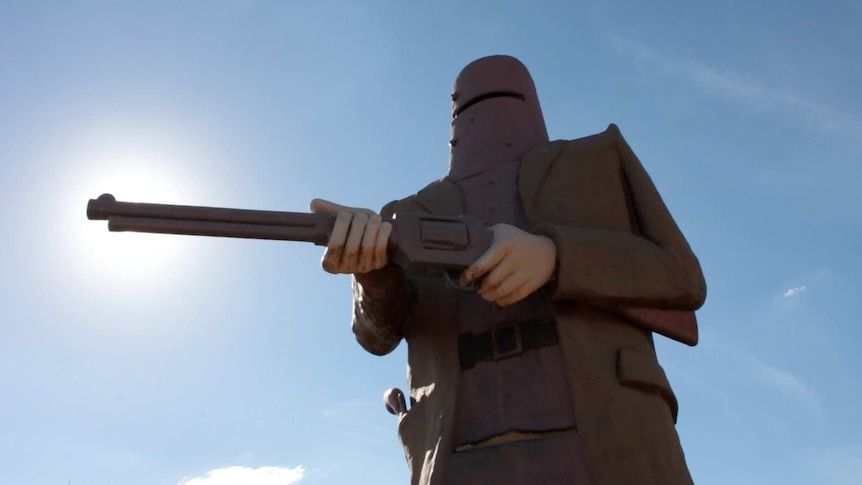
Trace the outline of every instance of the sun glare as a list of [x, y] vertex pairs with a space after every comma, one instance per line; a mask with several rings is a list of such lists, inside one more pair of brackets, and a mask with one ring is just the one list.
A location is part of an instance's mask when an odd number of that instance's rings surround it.
[[[81, 229], [82, 241], [92, 266], [105, 272], [131, 274], [137, 277], [167, 273], [184, 245], [179, 236], [134, 233], [130, 232], [108, 232], [107, 221], [87, 221]], [[148, 172], [145, 167], [138, 166], [107, 178], [103, 191], [113, 193], [118, 200], [132, 202], [162, 202], [179, 193], [166, 186], [165, 181]], [[95, 193], [89, 197], [95, 198], [102, 193]], [[87, 201], [81, 203], [82, 209]]]
[[68, 167], [75, 167], [70, 180], [64, 180], [63, 185], [70, 188], [63, 204], [71, 204], [72, 211], [66, 219], [71, 221], [67, 234], [75, 234], [77, 240], [73, 257], [86, 273], [115, 280], [168, 280], [182, 270], [195, 245], [191, 238], [184, 236], [115, 232], [108, 232], [106, 221], [89, 221], [84, 214], [87, 202], [105, 193], [111, 193], [120, 201], [194, 205], [207, 183], [206, 177], [201, 175], [201, 166], [206, 166], [206, 155], [190, 136], [170, 129], [145, 129], [137, 125], [122, 127], [113, 126], [97, 130], [89, 129], [87, 134], [79, 138], [70, 153], [73, 159]]

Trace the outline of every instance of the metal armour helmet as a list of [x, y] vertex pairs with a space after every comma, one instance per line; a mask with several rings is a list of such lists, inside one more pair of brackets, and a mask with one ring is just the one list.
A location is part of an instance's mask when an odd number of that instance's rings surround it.
[[452, 116], [449, 176], [457, 180], [477, 174], [501, 165], [518, 161], [530, 148], [548, 142], [548, 136], [533, 80], [526, 68], [519, 60], [509, 56], [498, 55], [481, 58], [467, 65], [459, 74], [455, 81], [452, 96]]

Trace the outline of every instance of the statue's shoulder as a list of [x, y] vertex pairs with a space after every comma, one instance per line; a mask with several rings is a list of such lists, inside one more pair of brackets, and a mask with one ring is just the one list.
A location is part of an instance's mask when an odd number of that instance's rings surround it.
[[[576, 194], [583, 194], [606, 190], [615, 192], [619, 189], [622, 161], [628, 148], [618, 127], [612, 123], [602, 132], [580, 138], [568, 140], [558, 140], [537, 146], [525, 154], [521, 162], [518, 185], [521, 200], [526, 213], [531, 220], [539, 215], [549, 212], [565, 212]], [[599, 202], [603, 197], [597, 197], [592, 199]]]
[[463, 205], [460, 190], [456, 184], [447, 176], [429, 184], [415, 194], [402, 199], [393, 201], [386, 205], [381, 212], [384, 217], [388, 217], [397, 212], [407, 212], [430, 213], [444, 215], [457, 215], [463, 213]]
[[611, 152], [618, 152], [620, 146], [626, 143], [617, 125], [611, 123], [606, 130], [595, 134], [575, 139], [565, 140], [557, 140], [536, 146], [525, 154], [522, 160], [521, 177], [533, 175], [541, 175], [566, 164], [576, 162], [580, 159], [591, 158], [605, 155]]

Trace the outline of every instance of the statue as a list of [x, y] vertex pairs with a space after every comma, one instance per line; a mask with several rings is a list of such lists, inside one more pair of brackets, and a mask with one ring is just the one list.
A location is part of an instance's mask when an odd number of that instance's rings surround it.
[[677, 402], [654, 351], [653, 332], [693, 345], [698, 341], [694, 311], [702, 305], [707, 291], [700, 266], [642, 166], [614, 124], [599, 134], [573, 140], [549, 142], [535, 88], [526, 68], [513, 57], [492, 56], [470, 63], [457, 77], [452, 97], [453, 119], [449, 173], [412, 196], [386, 204], [380, 214], [316, 199], [310, 204], [314, 214], [118, 202], [110, 193], [88, 201], [87, 217], [107, 221], [109, 230], [307, 241], [327, 247], [321, 264], [328, 272], [353, 274], [354, 308], [352, 327], [359, 343], [372, 354], [387, 354], [404, 338], [408, 344], [410, 410], [403, 392], [394, 388], [385, 394], [386, 407], [399, 416], [399, 430], [414, 484], [614, 484], [676, 485], [692, 483], [675, 429]]
[[[373, 354], [386, 355], [404, 338], [408, 344], [410, 410], [400, 390], [387, 392], [387, 406], [399, 415], [399, 430], [414, 484], [690, 484], [691, 480], [676, 431], [677, 402], [654, 352], [653, 329], [693, 345], [697, 340], [693, 312], [704, 303], [706, 289], [700, 266], [644, 169], [614, 124], [602, 133], [574, 140], [549, 142], [534, 84], [524, 65], [510, 56], [491, 56], [470, 63], [456, 78], [452, 100], [453, 114], [449, 174], [409, 197], [387, 204], [379, 214], [318, 199], [311, 202], [312, 210], [338, 214], [321, 264], [328, 272], [353, 274], [354, 310], [352, 328], [360, 345]], [[453, 216], [467, 214], [488, 222], [494, 236], [489, 249], [459, 275], [459, 285], [477, 287], [475, 292], [456, 292], [438, 276], [408, 274], [386, 256], [393, 214], [405, 212]]]

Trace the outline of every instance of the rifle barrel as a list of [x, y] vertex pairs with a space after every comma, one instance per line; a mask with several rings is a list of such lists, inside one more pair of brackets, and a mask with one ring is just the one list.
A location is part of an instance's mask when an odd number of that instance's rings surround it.
[[284, 240], [313, 242], [318, 245], [326, 245], [334, 223], [334, 216], [324, 212], [304, 213], [158, 204], [144, 203], [118, 202], [111, 194], [104, 194], [97, 199], [90, 199], [87, 208], [87, 217], [91, 220], [108, 220], [109, 231], [127, 231], [153, 233]]

